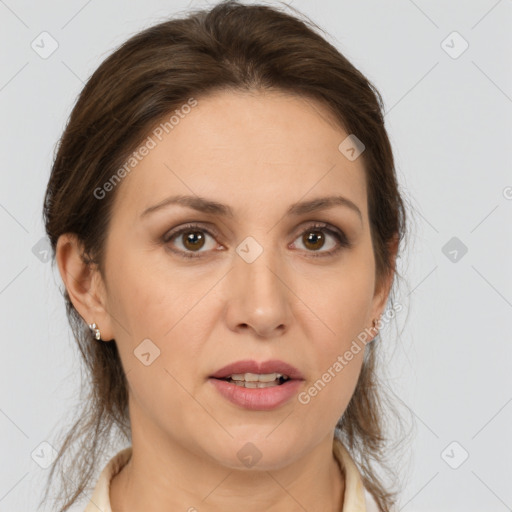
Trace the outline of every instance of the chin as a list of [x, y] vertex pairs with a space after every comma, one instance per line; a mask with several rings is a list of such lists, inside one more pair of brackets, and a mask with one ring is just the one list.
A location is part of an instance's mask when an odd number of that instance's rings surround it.
[[262, 471], [277, 470], [283, 468], [294, 460], [297, 453], [296, 449], [296, 445], [291, 438], [283, 439], [277, 435], [271, 440], [260, 433], [254, 436], [249, 435], [232, 439], [213, 450], [212, 457], [225, 467], [235, 470], [258, 470]]

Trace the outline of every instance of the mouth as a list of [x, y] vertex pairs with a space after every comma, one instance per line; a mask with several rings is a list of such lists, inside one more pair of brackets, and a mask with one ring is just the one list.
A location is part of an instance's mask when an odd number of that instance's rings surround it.
[[268, 411], [279, 407], [290, 401], [303, 384], [304, 378], [300, 371], [290, 364], [277, 360], [268, 361], [261, 363], [251, 360], [246, 360], [230, 364], [220, 369], [208, 378], [213, 385], [215, 389], [225, 398], [233, 404], [248, 410]]

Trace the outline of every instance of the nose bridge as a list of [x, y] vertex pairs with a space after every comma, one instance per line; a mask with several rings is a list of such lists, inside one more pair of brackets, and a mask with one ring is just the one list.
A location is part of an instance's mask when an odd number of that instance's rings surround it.
[[282, 267], [279, 263], [277, 249], [269, 244], [264, 248], [254, 237], [247, 237], [237, 248], [237, 255], [235, 267], [235, 272], [237, 276], [254, 298], [261, 295], [267, 295], [267, 299], [272, 299], [271, 295], [281, 294], [282, 284], [277, 275]]
[[288, 297], [289, 291], [285, 285], [284, 266], [279, 258], [279, 250], [275, 247], [264, 247], [254, 238], [248, 237], [237, 247], [233, 270], [230, 273], [232, 290], [230, 308], [230, 320], [238, 325], [243, 324], [250, 326], [261, 334], [270, 332], [274, 329], [287, 324], [289, 310]]

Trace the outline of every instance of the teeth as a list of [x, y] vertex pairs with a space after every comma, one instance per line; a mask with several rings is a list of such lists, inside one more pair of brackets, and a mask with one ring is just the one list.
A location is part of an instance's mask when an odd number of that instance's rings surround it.
[[[281, 373], [262, 374], [247, 373], [243, 374], [234, 374], [229, 377], [234, 381], [244, 381], [247, 383], [258, 383], [256, 382], [265, 383], [270, 383], [282, 377], [288, 378]], [[248, 387], [257, 387], [255, 386], [245, 386]]]
[[277, 386], [279, 385], [277, 381], [267, 382], [257, 382], [237, 381], [233, 381], [233, 382], [236, 386], [248, 388], [264, 388]]

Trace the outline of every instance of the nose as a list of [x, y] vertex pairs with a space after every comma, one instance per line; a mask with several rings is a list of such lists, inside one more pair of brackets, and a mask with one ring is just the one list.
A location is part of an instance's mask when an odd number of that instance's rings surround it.
[[288, 329], [291, 317], [290, 300], [292, 293], [287, 285], [283, 265], [280, 265], [271, 249], [264, 249], [260, 255], [252, 262], [242, 256], [236, 255], [233, 263], [234, 267], [228, 275], [227, 288], [227, 301], [226, 320], [230, 329], [237, 332], [250, 330], [260, 337], [270, 338], [282, 335]]

